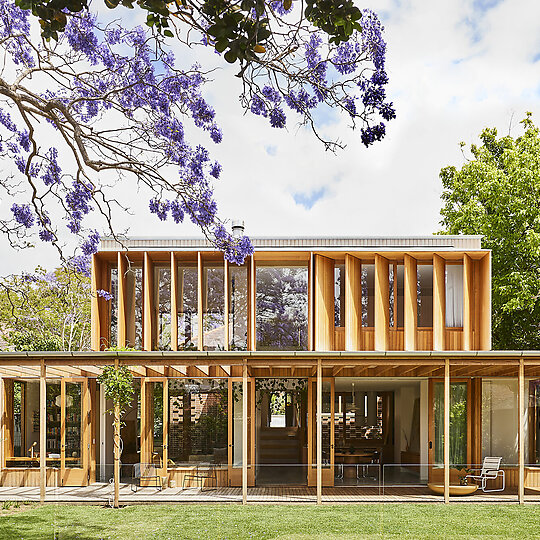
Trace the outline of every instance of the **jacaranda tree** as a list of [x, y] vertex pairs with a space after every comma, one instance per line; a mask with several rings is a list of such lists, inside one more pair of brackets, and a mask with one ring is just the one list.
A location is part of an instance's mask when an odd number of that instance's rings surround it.
[[[99, 240], [96, 216], [101, 217], [103, 230], [115, 237], [114, 215], [128, 204], [118, 195], [142, 187], [149, 193], [149, 209], [161, 220], [193, 220], [228, 260], [239, 263], [253, 250], [249, 238], [232, 238], [218, 216], [211, 183], [220, 177], [221, 165], [212, 159], [207, 147], [191, 144], [185, 135], [186, 121], [206, 132], [210, 143], [219, 144], [223, 137], [214, 110], [201, 94], [207, 78], [201, 65], [180, 66], [167, 46], [173, 38], [185, 44], [212, 47], [230, 63], [237, 63], [243, 86], [241, 102], [247, 111], [265, 118], [274, 128], [285, 128], [290, 114], [295, 122], [308, 124], [329, 149], [336, 149], [338, 142], [324, 140], [317, 130], [314, 113], [323, 107], [340, 110], [350, 117], [352, 125], [360, 124], [360, 136], [366, 147], [385, 136], [385, 121], [395, 117], [392, 103], [386, 101], [385, 43], [381, 25], [373, 11], [357, 9], [350, 0], [310, 0], [305, 4], [288, 0], [221, 0], [160, 2], [122, 0], [122, 6], [138, 5], [147, 12], [147, 27], [127, 28], [118, 23], [101, 24], [85, 0], [0, 0], [0, 44], [3, 54], [3, 68], [0, 74], [0, 153], [3, 173], [1, 184], [10, 205], [3, 205], [0, 228], [14, 247], [24, 247], [38, 240], [54, 244], [64, 259], [63, 230], [79, 236], [80, 253], [70, 261], [79, 270], [86, 268], [89, 256], [96, 251]], [[108, 7], [115, 8], [119, 0], [105, 0]]]

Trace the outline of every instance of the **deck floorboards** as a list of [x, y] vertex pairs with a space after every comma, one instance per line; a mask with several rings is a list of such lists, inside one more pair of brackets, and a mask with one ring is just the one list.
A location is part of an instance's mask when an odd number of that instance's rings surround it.
[[[169, 488], [159, 491], [154, 488], [140, 488], [134, 493], [128, 484], [120, 484], [120, 503], [125, 504], [210, 503], [242, 503], [242, 489], [235, 487], [223, 487], [201, 491], [199, 488]], [[383, 490], [376, 487], [323, 487], [323, 503], [441, 503], [443, 498], [430, 492], [426, 487], [387, 487]], [[49, 487], [46, 491], [46, 503], [73, 503], [106, 504], [112, 499], [112, 490], [109, 484], [98, 483], [85, 487]], [[248, 489], [248, 503], [316, 503], [316, 487], [256, 487]], [[508, 490], [502, 493], [486, 493], [478, 492], [471, 496], [451, 497], [451, 502], [484, 503], [517, 503], [517, 492]], [[0, 501], [39, 501], [39, 487], [0, 487]], [[526, 502], [540, 503], [540, 492], [528, 492], [525, 497]]]

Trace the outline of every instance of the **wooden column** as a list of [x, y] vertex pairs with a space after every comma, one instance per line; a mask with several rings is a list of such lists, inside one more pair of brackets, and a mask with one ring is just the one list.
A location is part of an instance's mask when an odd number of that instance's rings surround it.
[[248, 285], [249, 295], [249, 350], [256, 351], [256, 270], [255, 257], [253, 254], [250, 258], [249, 273]]
[[308, 331], [308, 350], [310, 351], [314, 350], [315, 346], [314, 328], [315, 326], [314, 289], [314, 253], [310, 252], [308, 264], [308, 323], [307, 327]]
[[316, 401], [316, 419], [317, 423], [316, 438], [317, 436], [316, 447], [317, 468], [316, 472], [317, 490], [317, 503], [318, 505], [322, 504], [322, 363], [319, 357], [317, 365], [317, 379], [316, 388], [317, 392]]
[[178, 279], [177, 262], [175, 253], [171, 252], [171, 293], [171, 350], [176, 351], [178, 350], [178, 304], [177, 306], [178, 298]]
[[417, 261], [411, 256], [405, 253], [404, 258], [404, 350], [409, 351], [415, 351], [417, 348], [417, 325], [418, 315], [417, 292]]
[[450, 367], [449, 360], [447, 357], [445, 360], [444, 387], [444, 502], [449, 504], [450, 466], [449, 468], [450, 451]]
[[229, 351], [229, 287], [229, 262], [226, 260], [224, 260], [224, 334], [225, 332], [224, 341], [224, 350]]
[[144, 300], [143, 325], [143, 349], [146, 351], [151, 351], [153, 343], [153, 316], [152, 316], [154, 307], [153, 282], [153, 264], [148, 253], [144, 252], [143, 279], [143, 296]]
[[463, 350], [467, 351], [474, 350], [474, 337], [473, 333], [474, 321], [474, 303], [473, 270], [474, 262], [468, 254], [464, 254], [463, 263]]
[[376, 254], [375, 257], [375, 351], [385, 351], [389, 349], [389, 261], [383, 256]]
[[445, 318], [446, 314], [445, 301], [445, 260], [440, 256], [434, 253], [433, 260], [433, 350], [437, 351], [441, 351], [445, 350]]
[[357, 351], [362, 350], [362, 301], [361, 266], [361, 261], [350, 254], [345, 254], [345, 351]]
[[202, 256], [200, 251], [197, 254], [198, 277], [197, 282], [197, 291], [198, 321], [198, 350], [200, 351], [204, 350], [203, 348], [204, 344], [203, 342], [204, 338], [203, 317], [203, 275]]
[[40, 447], [40, 503], [45, 503], [46, 487], [46, 368], [44, 359], [41, 359], [40, 366], [40, 390], [39, 394], [40, 398], [40, 409], [39, 407], [40, 415]]
[[522, 357], [520, 359], [518, 377], [518, 423], [519, 421], [518, 442], [519, 470], [518, 481], [518, 498], [519, 504], [524, 504], [524, 472], [525, 450], [524, 427], [524, 423], [526, 418], [525, 403], [524, 372], [524, 361]]
[[315, 314], [314, 318], [315, 346], [315, 350], [320, 351], [330, 351], [334, 350], [335, 321], [334, 316], [334, 261], [321, 255], [315, 254], [314, 257], [315, 268], [314, 275], [314, 304]]
[[104, 299], [98, 296], [97, 291], [104, 288], [103, 279], [104, 266], [103, 263], [96, 254], [93, 253], [91, 267], [91, 319], [92, 323], [91, 328], [91, 349], [98, 352], [104, 345], [102, 338], [106, 337], [107, 327], [107, 319], [104, 307]]
[[480, 337], [479, 350], [491, 350], [491, 254], [487, 253], [479, 262], [479, 269], [480, 281], [479, 286], [480, 292], [479, 296], [480, 312], [480, 324], [479, 331]]
[[[113, 504], [114, 508], [119, 508], [119, 494], [120, 472], [120, 408], [118, 404], [115, 404], [114, 411], [114, 442], [113, 446], [114, 478], [114, 500]], [[119, 361], [117, 357], [115, 360], [115, 369], [118, 369], [119, 365]]]
[[4, 379], [0, 376], [0, 470], [5, 467], [5, 463], [4, 436], [5, 415], [4, 394]]
[[248, 457], [248, 392], [247, 369], [247, 364], [244, 363], [242, 373], [242, 402], [243, 406], [242, 411], [242, 504], [247, 504], [248, 471], [248, 463], [247, 465]]

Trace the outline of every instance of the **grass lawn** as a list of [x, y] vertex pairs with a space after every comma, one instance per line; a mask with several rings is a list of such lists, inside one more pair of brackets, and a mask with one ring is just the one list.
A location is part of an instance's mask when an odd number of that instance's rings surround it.
[[52, 539], [56, 540], [71, 539], [87, 540], [102, 539], [135, 540], [160, 539], [287, 539], [296, 540], [319, 539], [415, 538], [540, 538], [540, 506], [453, 504], [446, 506], [438, 504], [396, 504], [303, 506], [299, 505], [169, 505], [131, 506], [116, 510], [96, 506], [30, 505], [0, 510], [0, 539], [35, 540]]

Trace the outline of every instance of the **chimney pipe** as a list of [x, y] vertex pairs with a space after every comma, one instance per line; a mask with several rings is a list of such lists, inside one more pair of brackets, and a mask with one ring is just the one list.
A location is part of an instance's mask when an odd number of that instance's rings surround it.
[[233, 220], [232, 223], [232, 233], [233, 237], [238, 238], [242, 237], [244, 234], [244, 221], [242, 220]]

